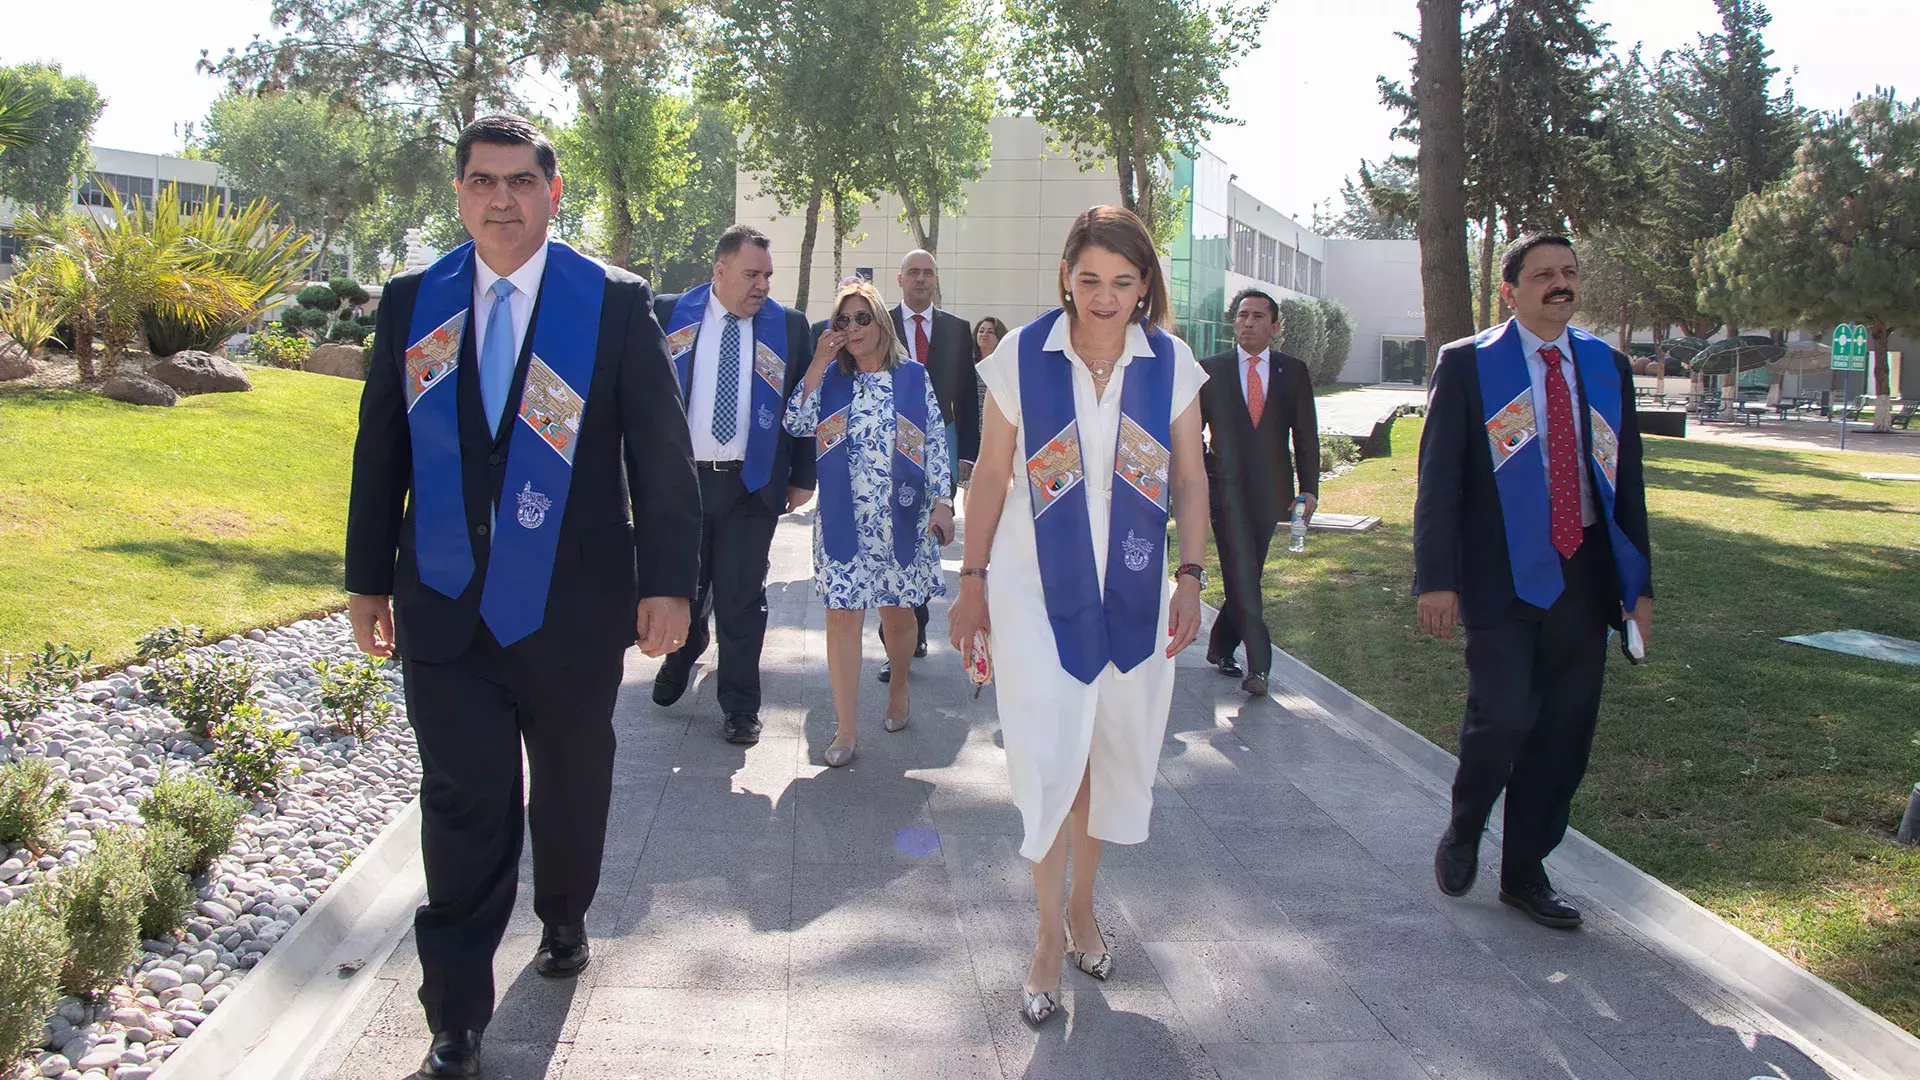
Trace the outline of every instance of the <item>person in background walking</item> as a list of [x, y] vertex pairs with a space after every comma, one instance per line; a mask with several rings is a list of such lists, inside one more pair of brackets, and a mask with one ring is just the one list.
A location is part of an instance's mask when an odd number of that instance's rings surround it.
[[[1220, 558], [1226, 604], [1213, 625], [1206, 658], [1224, 675], [1240, 679], [1247, 694], [1266, 695], [1273, 651], [1264, 617], [1262, 580], [1269, 547], [1278, 523], [1289, 519], [1297, 490], [1304, 497], [1308, 520], [1316, 509], [1320, 458], [1316, 408], [1308, 369], [1303, 362], [1271, 347], [1280, 327], [1278, 302], [1258, 289], [1245, 289], [1235, 297], [1228, 311], [1236, 335], [1236, 347], [1203, 360], [1209, 379], [1201, 398], [1202, 418], [1208, 433], [1207, 468], [1213, 527]], [[1247, 660], [1245, 671], [1235, 662], [1234, 652], [1244, 642]]]
[[984, 420], [986, 409], [987, 386], [984, 378], [978, 375], [977, 364], [993, 354], [1008, 331], [1006, 324], [996, 317], [988, 316], [977, 321], [974, 326], [974, 333], [976, 368], [976, 391], [979, 414]]
[[1446, 639], [1463, 624], [1468, 685], [1449, 824], [1434, 854], [1436, 882], [1446, 896], [1465, 895], [1477, 875], [1479, 841], [1495, 799], [1506, 790], [1500, 899], [1547, 927], [1577, 927], [1582, 913], [1554, 891], [1543, 864], [1567, 829], [1571, 801], [1586, 768], [1599, 710], [1609, 625], [1650, 640], [1653, 602], [1640, 438], [1627, 359], [1602, 340], [1568, 325], [1578, 302], [1579, 262], [1569, 239], [1530, 233], [1506, 248], [1500, 295], [1517, 314], [1507, 322], [1439, 351], [1420, 448], [1414, 548], [1419, 623], [1429, 633]]
[[839, 728], [823, 759], [830, 767], [850, 764], [856, 753], [861, 641], [867, 609], [878, 608], [883, 626], [891, 626], [890, 660], [896, 665], [883, 727], [893, 733], [908, 726], [913, 608], [944, 592], [939, 549], [953, 538], [950, 464], [937, 399], [926, 368], [904, 356], [877, 292], [870, 283], [855, 280], [840, 287], [829, 327], [818, 341], [811, 366], [789, 404], [784, 425], [792, 436], [815, 439], [819, 497], [814, 519], [815, 588], [825, 603], [828, 664]]

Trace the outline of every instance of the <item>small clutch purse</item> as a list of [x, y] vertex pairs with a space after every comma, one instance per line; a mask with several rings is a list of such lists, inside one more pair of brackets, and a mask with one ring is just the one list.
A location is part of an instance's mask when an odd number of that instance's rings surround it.
[[992, 681], [992, 669], [989, 638], [984, 630], [979, 630], [974, 636], [967, 664], [967, 673], [974, 686], [974, 697], [977, 698], [984, 686]]

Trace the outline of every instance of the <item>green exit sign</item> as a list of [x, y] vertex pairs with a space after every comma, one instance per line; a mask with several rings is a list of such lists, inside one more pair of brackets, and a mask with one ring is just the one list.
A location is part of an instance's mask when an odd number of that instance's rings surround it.
[[1837, 324], [1832, 333], [1830, 352], [1832, 370], [1841, 372], [1852, 371], [1865, 371], [1869, 345], [1867, 329], [1861, 324]]

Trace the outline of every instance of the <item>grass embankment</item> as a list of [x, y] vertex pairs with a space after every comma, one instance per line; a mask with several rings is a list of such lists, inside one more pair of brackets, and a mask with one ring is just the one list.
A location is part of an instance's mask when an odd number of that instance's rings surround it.
[[0, 385], [0, 647], [0, 651], [24, 651], [51, 639], [94, 650], [96, 661], [125, 660], [140, 633], [176, 618], [218, 634], [281, 623], [342, 606], [343, 534], [360, 382], [274, 369], [250, 369], [253, 392], [183, 397], [174, 408], [141, 408], [82, 391]]
[[[1890, 839], [1920, 770], [1920, 672], [1909, 666], [1861, 659], [1779, 642], [1781, 636], [1848, 627], [1920, 639], [1920, 484], [1864, 481], [1860, 471], [1914, 472], [1915, 459], [1850, 453], [1789, 452], [1649, 438], [1646, 453], [1656, 600], [1653, 663], [1633, 669], [1611, 654], [1599, 734], [1589, 774], [1574, 807], [1574, 826], [1911, 1031], [1920, 1033], [1920, 853]], [[1405, 417], [1393, 428], [1393, 454], [1364, 462], [1322, 491], [1322, 510], [1380, 516], [1383, 524], [1364, 536], [1315, 534], [1305, 556], [1290, 556], [1277, 541], [1263, 581], [1274, 643], [1434, 741], [1453, 750], [1466, 689], [1460, 642], [1433, 641], [1418, 631], [1411, 597], [1411, 527], [1420, 422]]]

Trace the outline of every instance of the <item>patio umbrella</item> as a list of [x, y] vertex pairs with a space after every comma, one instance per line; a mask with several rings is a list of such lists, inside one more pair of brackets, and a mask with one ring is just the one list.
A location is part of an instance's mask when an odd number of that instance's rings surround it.
[[1758, 367], [1779, 359], [1786, 354], [1786, 347], [1775, 343], [1770, 337], [1759, 335], [1743, 335], [1714, 342], [1694, 356], [1691, 366], [1697, 375], [1733, 375], [1733, 386], [1731, 394], [1727, 396], [1726, 409], [1730, 413], [1738, 408], [1738, 377], [1742, 367]]
[[1805, 375], [1829, 370], [1831, 357], [1829, 346], [1814, 341], [1792, 341], [1785, 346], [1782, 355], [1766, 364], [1769, 371], [1781, 375]]
[[[1707, 339], [1696, 337], [1682, 337], [1661, 342], [1663, 353], [1667, 359], [1677, 361], [1684, 365], [1689, 363], [1697, 354], [1711, 344]], [[1660, 394], [1664, 395], [1664, 383], [1667, 367], [1663, 360], [1658, 386]]]

